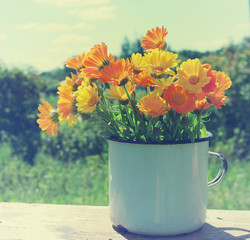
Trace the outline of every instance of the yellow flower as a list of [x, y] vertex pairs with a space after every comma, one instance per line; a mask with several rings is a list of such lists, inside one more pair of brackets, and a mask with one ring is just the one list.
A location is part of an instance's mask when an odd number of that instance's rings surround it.
[[131, 64], [132, 64], [134, 68], [133, 67], [133, 72], [136, 74], [140, 73], [142, 71], [147, 69], [147, 62], [145, 61], [145, 57], [144, 57], [139, 53], [133, 53], [131, 57]]
[[78, 111], [85, 113], [89, 113], [93, 112], [95, 108], [101, 97], [98, 96], [98, 90], [94, 87], [90, 86], [92, 85], [87, 86], [84, 84], [80, 86], [77, 92], [76, 103], [77, 101], [76, 106], [78, 107]]
[[198, 58], [192, 60], [190, 59], [185, 62], [182, 63], [179, 69], [177, 69], [177, 74], [178, 80], [179, 78], [178, 84], [191, 93], [198, 93], [202, 92], [202, 87], [203, 87], [210, 82], [211, 77], [208, 77], [207, 74], [208, 69], [203, 67]]
[[151, 71], [152, 76], [158, 78], [162, 78], [169, 74], [169, 75], [173, 75], [176, 73], [169, 68], [171, 68], [175, 67], [181, 61], [177, 59], [178, 55], [171, 52], [169, 52], [157, 49], [152, 50], [152, 51], [145, 55], [145, 58], [148, 64]]
[[[107, 93], [108, 93], [112, 96], [105, 96], [108, 98], [113, 99], [117, 99], [123, 103], [128, 102], [128, 97], [123, 87], [122, 86], [118, 86], [113, 84], [110, 84], [110, 90], [108, 89], [106, 89]], [[129, 81], [125, 84], [127, 90], [130, 95], [132, 95], [135, 90], [136, 86], [137, 85], [133, 84]]]
[[138, 108], [140, 112], [147, 115], [155, 118], [163, 115], [168, 112], [169, 108], [167, 107], [166, 102], [163, 98], [150, 95], [147, 95], [143, 97], [137, 105]]
[[177, 76], [172, 76], [174, 77], [169, 77], [165, 80], [164, 78], [158, 79], [157, 78], [155, 82], [154, 83], [154, 87], [155, 85], [154, 91], [151, 93], [155, 96], [159, 96], [158, 97], [162, 95], [164, 91], [164, 89], [165, 89], [172, 84], [176, 77]]
[[76, 75], [72, 75], [72, 80], [68, 77], [66, 78], [66, 82], [62, 82], [58, 88], [58, 92], [57, 92], [59, 96], [58, 105], [59, 120], [64, 124], [67, 120], [70, 127], [73, 124], [77, 124], [77, 108], [75, 104], [76, 104], [76, 97], [75, 92], [77, 91], [78, 87], [76, 83]]
[[37, 124], [38, 122], [40, 128], [44, 131], [46, 130], [46, 133], [49, 134], [51, 133], [52, 136], [58, 136], [57, 129], [57, 123], [59, 122], [58, 115], [57, 111], [52, 107], [50, 103], [49, 103], [43, 99], [42, 102], [42, 104], [39, 104], [38, 110], [41, 112], [38, 115], [39, 119], [37, 120]]

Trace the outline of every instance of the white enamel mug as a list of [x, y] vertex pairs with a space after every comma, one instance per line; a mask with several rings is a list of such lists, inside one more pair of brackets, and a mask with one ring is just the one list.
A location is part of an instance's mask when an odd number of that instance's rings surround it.
[[[208, 152], [209, 142], [209, 138], [205, 138], [193, 143], [169, 144], [141, 144], [121, 142], [113, 140], [109, 140], [109, 194], [110, 218], [113, 224], [119, 228], [123, 228], [132, 233], [148, 235], [174, 235], [191, 232], [200, 228], [206, 222], [207, 194], [207, 189], [219, 183], [225, 175], [227, 170], [227, 163], [225, 158], [220, 154]], [[221, 162], [221, 168], [216, 178], [211, 182], [207, 184], [208, 174], [208, 155], [218, 158]]]

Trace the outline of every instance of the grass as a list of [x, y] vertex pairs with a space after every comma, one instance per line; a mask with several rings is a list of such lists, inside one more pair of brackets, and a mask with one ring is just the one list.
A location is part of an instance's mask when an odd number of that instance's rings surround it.
[[[35, 160], [34, 166], [31, 166], [16, 157], [12, 157], [10, 148], [5, 145], [0, 146], [0, 201], [11, 202], [53, 203], [56, 204], [73, 204], [96, 205], [108, 205], [108, 168], [107, 153], [100, 157], [98, 155], [86, 157], [86, 162], [81, 159], [74, 162], [61, 162], [43, 154], [38, 154]], [[250, 177], [249, 172], [250, 166], [250, 162], [237, 161], [229, 161], [229, 169], [226, 178], [218, 185], [208, 190], [208, 208], [217, 209], [225, 209], [250, 210]], [[220, 164], [211, 159], [209, 166], [209, 180], [212, 180], [216, 175]]]

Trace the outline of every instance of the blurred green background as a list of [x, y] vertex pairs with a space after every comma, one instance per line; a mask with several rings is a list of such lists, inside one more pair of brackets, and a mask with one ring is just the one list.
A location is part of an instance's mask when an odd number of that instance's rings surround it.
[[[57, 88], [59, 84], [65, 77], [70, 75], [70, 69], [64, 68], [59, 68], [49, 72], [37, 73], [32, 70], [22, 70], [14, 68], [7, 68], [0, 64], [0, 178], [0, 201], [13, 202], [13, 201], [39, 203], [77, 204], [98, 205], [108, 205], [108, 165], [107, 142], [101, 135], [99, 127], [90, 122], [82, 122], [75, 126], [71, 127], [64, 126], [60, 128], [58, 137], [51, 137], [40, 131], [36, 121], [38, 112], [37, 107], [43, 97], [54, 105], [57, 100]], [[250, 59], [250, 38], [245, 38], [241, 43], [228, 45], [215, 51], [202, 52], [189, 50], [176, 51], [169, 48], [168, 50], [178, 53], [181, 60], [199, 57], [202, 63], [210, 63], [215, 70], [222, 71], [229, 75], [232, 81], [232, 86], [226, 93], [228, 99], [225, 106], [220, 110], [214, 108], [210, 117], [210, 121], [206, 124], [207, 128], [214, 136], [211, 142], [210, 150], [222, 153], [228, 159], [229, 165], [228, 174], [221, 184], [209, 190], [208, 195], [209, 199], [208, 208], [231, 209], [250, 209], [250, 106], [250, 81], [249, 77], [250, 69], [249, 65]], [[134, 52], [142, 52], [139, 38], [133, 42], [126, 39], [122, 45], [120, 57], [128, 57]], [[215, 162], [211, 161], [209, 168], [209, 181], [216, 176], [219, 165]]]

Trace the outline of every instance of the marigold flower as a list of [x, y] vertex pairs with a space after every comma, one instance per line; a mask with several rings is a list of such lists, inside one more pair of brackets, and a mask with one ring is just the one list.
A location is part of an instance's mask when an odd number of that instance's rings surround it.
[[225, 105], [224, 101], [227, 100], [227, 95], [226, 97], [224, 91], [217, 88], [215, 90], [206, 94], [208, 103], [209, 103], [209, 106], [213, 105], [215, 106], [219, 109], [223, 108], [221, 106]]
[[178, 55], [171, 52], [168, 52], [157, 49], [155, 49], [145, 55], [145, 60], [146, 60], [148, 64], [153, 77], [158, 78], [162, 78], [166, 76], [167, 74], [172, 75], [176, 74], [175, 73], [175, 72], [170, 69], [171, 68], [175, 67], [181, 61], [177, 59]]
[[118, 59], [114, 62], [110, 62], [108, 66], [106, 66], [100, 71], [100, 75], [98, 80], [103, 83], [108, 83], [112, 84], [119, 85], [123, 82], [127, 80], [132, 74], [132, 66], [127, 58], [126, 62], [124, 59]]
[[166, 89], [164, 89], [163, 99], [164, 98], [167, 102], [168, 104], [180, 114], [180, 113], [184, 113], [186, 116], [189, 112], [193, 112], [193, 111], [195, 108], [195, 102], [194, 95], [189, 93], [189, 91], [184, 89], [180, 86], [173, 84]]
[[179, 69], [177, 69], [177, 76], [179, 80], [178, 84], [182, 86], [183, 88], [188, 90], [191, 93], [198, 93], [202, 92], [202, 87], [203, 87], [210, 82], [211, 77], [208, 77], [207, 74], [208, 69], [207, 68], [203, 68], [198, 58], [192, 60], [188, 59], [187, 61], [182, 63]]
[[146, 95], [141, 99], [137, 105], [138, 108], [140, 112], [146, 115], [150, 116], [154, 118], [161, 116], [168, 112], [169, 109], [167, 105], [166, 106], [166, 101], [162, 98], [149, 95]]
[[63, 125], [67, 120], [70, 127], [73, 124], [77, 124], [77, 117], [76, 96], [76, 92], [78, 88], [79, 85], [77, 83], [76, 75], [72, 75], [72, 80], [68, 77], [66, 78], [66, 82], [62, 82], [58, 88], [58, 96], [59, 94], [58, 107], [59, 119], [62, 123]]
[[156, 27], [156, 29], [154, 29], [148, 30], [146, 36], [144, 36], [142, 40], [142, 44], [141, 47], [147, 49], [144, 51], [150, 51], [157, 48], [158, 49], [166, 50], [165, 49], [166, 47], [165, 38], [168, 32], [162, 25], [162, 28]]
[[143, 56], [139, 53], [133, 53], [131, 57], [131, 63], [133, 66], [133, 73], [137, 74], [141, 72], [142, 71], [147, 69], [147, 62], [145, 61], [145, 57]]
[[200, 100], [196, 100], [195, 103], [195, 109], [197, 110], [201, 110], [203, 107], [204, 110], [211, 106], [212, 105], [208, 103], [206, 98], [204, 98]]
[[165, 89], [172, 84], [176, 77], [177, 76], [172, 76], [174, 77], [169, 77], [165, 80], [164, 78], [160, 79], [156, 79], [156, 81], [154, 83], [154, 87], [155, 87], [153, 92], [151, 93], [155, 96], [161, 96], [163, 94], [164, 90]]
[[37, 115], [39, 118], [37, 121], [38, 124], [42, 131], [45, 131], [46, 129], [46, 133], [49, 134], [51, 133], [52, 136], [58, 136], [57, 129], [57, 123], [59, 122], [58, 115], [57, 111], [52, 107], [50, 103], [49, 103], [43, 99], [42, 102], [42, 104], [39, 104], [38, 109], [41, 112]]
[[78, 88], [76, 100], [76, 106], [78, 107], [78, 111], [82, 112], [83, 113], [89, 113], [93, 112], [97, 105], [97, 104], [101, 98], [101, 97], [98, 96], [98, 90], [94, 87], [90, 86], [92, 85], [87, 86], [83, 84]]
[[210, 77], [210, 80], [208, 84], [206, 84], [203, 88], [202, 86], [202, 91], [206, 92], [206, 93], [210, 92], [214, 90], [216, 86], [215, 83], [215, 76], [212, 72], [211, 65], [209, 64], [203, 64], [203, 68], [204, 68], [208, 69], [207, 74], [208, 77]]
[[[122, 86], [118, 86], [113, 84], [110, 84], [110, 90], [108, 89], [106, 89], [107, 93], [111, 95], [112, 96], [105, 96], [108, 98], [113, 99], [117, 99], [121, 102], [124, 103], [128, 101], [128, 97], [123, 87]], [[136, 86], [137, 85], [133, 84], [129, 81], [125, 84], [127, 90], [130, 95], [131, 96], [135, 90]]]
[[84, 63], [86, 55], [84, 51], [83, 53], [79, 55], [76, 57], [71, 58], [65, 62], [66, 67], [68, 67], [75, 70], [79, 73], [81, 70], [85, 68]]
[[153, 86], [153, 84], [155, 80], [155, 78], [154, 78], [150, 75], [149, 71], [145, 70], [147, 71], [142, 71], [138, 74], [137, 74], [132, 78], [133, 82], [137, 84], [138, 85], [145, 86], [143, 87]]
[[96, 45], [91, 49], [84, 62], [85, 67], [86, 68], [82, 70], [86, 75], [87, 77], [92, 78], [99, 78], [100, 72], [104, 67], [105, 66], [109, 65], [109, 63], [115, 59], [110, 53], [108, 56], [107, 50], [107, 46], [105, 43], [101, 43], [101, 45]]
[[231, 80], [230, 80], [229, 76], [227, 76], [224, 72], [212, 70], [212, 73], [215, 77], [215, 82], [216, 88], [220, 89], [220, 90], [224, 91], [230, 88], [232, 84]]

